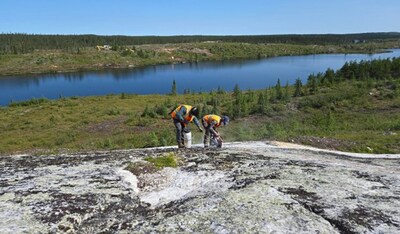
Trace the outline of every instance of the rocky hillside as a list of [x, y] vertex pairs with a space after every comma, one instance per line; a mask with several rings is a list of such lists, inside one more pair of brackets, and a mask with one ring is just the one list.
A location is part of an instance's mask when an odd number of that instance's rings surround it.
[[[273, 142], [243, 142], [229, 144], [222, 150], [196, 148], [181, 150], [174, 148], [158, 148], [138, 150], [97, 152], [67, 155], [43, 156], [20, 155], [0, 157], [0, 233], [139, 233], [193, 232], [198, 233], [376, 233], [400, 233], [400, 155], [367, 155], [342, 153]], [[130, 162], [141, 161], [145, 156], [158, 157], [166, 154], [173, 154], [180, 158], [180, 166], [176, 168], [167, 167], [159, 171], [143, 173], [137, 176], [124, 169]]]

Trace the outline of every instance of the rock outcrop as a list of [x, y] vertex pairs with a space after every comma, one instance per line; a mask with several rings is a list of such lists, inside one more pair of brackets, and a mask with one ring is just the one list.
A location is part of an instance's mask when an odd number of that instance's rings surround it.
[[[89, 153], [49, 156], [32, 156], [26, 155], [0, 157], [0, 233], [138, 233], [174, 233], [179, 232], [210, 233], [400, 233], [400, 155], [370, 155], [350, 154], [268, 142], [243, 142], [227, 144], [222, 150], [196, 148], [181, 150], [174, 148], [160, 148]], [[147, 156], [157, 157], [172, 151], [183, 160], [179, 168], [165, 168], [160, 171], [135, 176], [123, 168], [131, 162], [141, 160]]]

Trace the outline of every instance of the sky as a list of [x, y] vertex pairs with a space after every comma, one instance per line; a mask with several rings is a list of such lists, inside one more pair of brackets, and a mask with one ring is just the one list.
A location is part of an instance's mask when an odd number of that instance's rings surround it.
[[400, 32], [400, 0], [139, 0], [1, 0], [0, 27], [0, 33], [58, 34], [137, 35], [157, 35], [161, 36], [174, 35], [262, 35], [285, 34], [309, 34], [381, 32]]

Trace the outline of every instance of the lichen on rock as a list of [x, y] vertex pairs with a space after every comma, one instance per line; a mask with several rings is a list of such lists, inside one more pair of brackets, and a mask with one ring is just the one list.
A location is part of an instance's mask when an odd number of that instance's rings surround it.
[[[198, 147], [182, 150], [171, 148], [159, 148], [136, 150], [107, 151], [65, 155], [43, 156], [12, 156], [0, 158], [0, 233], [97, 233], [101, 232], [126, 233], [192, 232], [197, 233], [384, 233], [400, 233], [400, 186], [400, 155], [358, 155], [269, 142], [242, 142], [225, 144], [222, 150], [208, 150]], [[181, 160], [177, 167], [151, 167], [143, 159], [150, 157], [161, 157], [172, 153]], [[133, 170], [128, 171], [130, 165], [138, 162]]]

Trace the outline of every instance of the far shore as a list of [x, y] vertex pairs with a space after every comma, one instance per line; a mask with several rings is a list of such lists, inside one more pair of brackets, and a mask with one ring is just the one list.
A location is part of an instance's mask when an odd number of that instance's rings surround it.
[[82, 48], [76, 51], [54, 50], [37, 50], [31, 53], [21, 54], [12, 54], [0, 55], [0, 77], [11, 76], [51, 74], [81, 72], [100, 71], [110, 69], [132, 69], [149, 66], [167, 64], [194, 63], [198, 62], [246, 59], [260, 59], [281, 56], [290, 56], [320, 54], [341, 54], [362, 53], [367, 54], [388, 52], [389, 49], [396, 48], [400, 48], [400, 40], [386, 42], [343, 45], [305, 45], [283, 44], [259, 44], [237, 43], [217, 43], [213, 44], [205, 43], [192, 43], [157, 45], [142, 45], [133, 47], [127, 46], [121, 47], [116, 50], [105, 50], [99, 51], [92, 47]]

